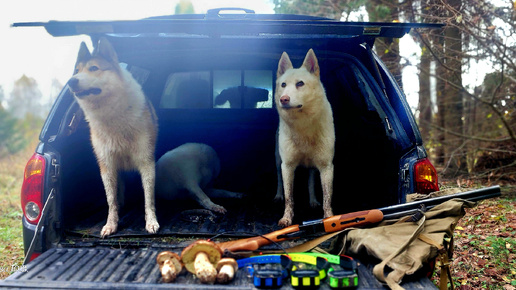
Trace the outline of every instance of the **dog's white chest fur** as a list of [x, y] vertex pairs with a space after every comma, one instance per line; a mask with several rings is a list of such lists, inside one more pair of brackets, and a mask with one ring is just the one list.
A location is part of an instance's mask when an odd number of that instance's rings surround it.
[[[310, 122], [305, 122], [304, 126], [296, 126], [288, 123], [280, 119], [280, 126], [278, 139], [279, 145], [279, 151], [282, 161], [296, 166], [301, 165], [307, 167], [317, 167], [317, 165], [333, 159], [334, 146], [335, 138], [333, 129], [333, 120], [327, 118], [327, 120], [315, 119]], [[323, 115], [331, 115], [331, 111]]]

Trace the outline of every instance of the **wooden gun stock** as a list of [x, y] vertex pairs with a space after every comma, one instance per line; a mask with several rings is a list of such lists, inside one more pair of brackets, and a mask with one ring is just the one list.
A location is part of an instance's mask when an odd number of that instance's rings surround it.
[[263, 246], [268, 245], [274, 242], [281, 242], [289, 239], [287, 238], [277, 238], [279, 236], [299, 231], [299, 225], [293, 225], [283, 229], [266, 234], [265, 235], [231, 241], [216, 244], [221, 248], [222, 251], [228, 250], [232, 252], [243, 251], [253, 251], [258, 249]]
[[328, 233], [339, 231], [350, 227], [365, 226], [370, 224], [377, 223], [383, 220], [383, 212], [377, 209], [372, 209], [374, 210], [369, 210], [357, 212], [334, 216], [323, 219], [323, 223], [325, 232]]
[[351, 213], [329, 217], [322, 220], [304, 223], [301, 225], [293, 225], [280, 230], [276, 231], [260, 236], [231, 241], [220, 243], [217, 244], [223, 251], [228, 250], [232, 252], [245, 251], [253, 251], [258, 249], [263, 246], [268, 245], [274, 242], [280, 242], [298, 238], [303, 235], [288, 235], [299, 232], [302, 233], [306, 227], [308, 234], [323, 233], [329, 233], [339, 231], [351, 227], [365, 226], [371, 224], [379, 222], [383, 219], [382, 211], [374, 209], [375, 210], [370, 210]]

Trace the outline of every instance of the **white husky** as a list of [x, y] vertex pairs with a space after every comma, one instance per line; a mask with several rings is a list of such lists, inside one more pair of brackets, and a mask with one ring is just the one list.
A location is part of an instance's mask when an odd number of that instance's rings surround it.
[[309, 185], [310, 203], [312, 207], [319, 205], [316, 199], [314, 189], [314, 168], [319, 169], [323, 193], [323, 205], [324, 217], [328, 217], [333, 215], [331, 204], [333, 189], [333, 182], [334, 168], [333, 164], [335, 140], [334, 126], [331, 106], [326, 97], [325, 91], [320, 80], [320, 71], [317, 58], [311, 48], [307, 54], [301, 67], [295, 70], [287, 53], [283, 52], [278, 65], [275, 97], [276, 107], [279, 114], [279, 124], [277, 140], [276, 153], [278, 172], [278, 188], [276, 199], [285, 199], [285, 211], [278, 224], [285, 227], [292, 224], [294, 212], [293, 190], [295, 169], [300, 165], [311, 168], [309, 178]]

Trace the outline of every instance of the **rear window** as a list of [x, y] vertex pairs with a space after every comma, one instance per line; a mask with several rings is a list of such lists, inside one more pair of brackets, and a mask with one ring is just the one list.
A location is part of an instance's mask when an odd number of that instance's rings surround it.
[[174, 72], [168, 76], [163, 92], [160, 103], [160, 108], [213, 109], [249, 109], [272, 108], [273, 71], [269, 70], [212, 70], [210, 71]]

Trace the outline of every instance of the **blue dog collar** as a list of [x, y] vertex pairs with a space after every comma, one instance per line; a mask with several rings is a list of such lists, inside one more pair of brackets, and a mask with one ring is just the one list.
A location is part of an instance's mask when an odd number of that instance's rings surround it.
[[[292, 267], [292, 261], [287, 255], [263, 255], [237, 260], [239, 268], [246, 268], [249, 274], [253, 279], [254, 286], [258, 288], [280, 288], [283, 284], [283, 279], [288, 278]], [[256, 265], [264, 265], [269, 264], [281, 265], [282, 271], [274, 268], [261, 269]]]

